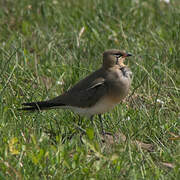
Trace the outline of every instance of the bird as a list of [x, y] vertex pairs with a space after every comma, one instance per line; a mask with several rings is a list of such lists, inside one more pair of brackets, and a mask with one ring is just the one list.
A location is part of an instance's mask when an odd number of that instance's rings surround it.
[[114, 106], [121, 102], [128, 94], [131, 85], [132, 77], [132, 71], [124, 63], [125, 59], [130, 56], [132, 56], [132, 54], [126, 52], [121, 50], [115, 49], [111, 49], [104, 51], [103, 56], [102, 66], [97, 70], [81, 80], [71, 88], [60, 95], [54, 98], [48, 100], [35, 102], [27, 102], [22, 104], [23, 107], [19, 110], [32, 111], [38, 111], [59, 108], [65, 109], [69, 109], [73, 111], [81, 116], [85, 116], [93, 120], [94, 115], [98, 115], [101, 124], [102, 132], [104, 133], [103, 129], [102, 120], [102, 114], [107, 112], [114, 108]]

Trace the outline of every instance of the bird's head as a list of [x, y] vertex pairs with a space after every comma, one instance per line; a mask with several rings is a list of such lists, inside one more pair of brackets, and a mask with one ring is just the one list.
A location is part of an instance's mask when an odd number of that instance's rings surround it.
[[121, 67], [125, 66], [124, 61], [126, 57], [132, 56], [131, 54], [127, 53], [126, 53], [123, 51], [118, 50], [114, 49], [110, 49], [112, 50], [106, 50], [103, 54], [103, 67], [108, 68], [112, 67], [116, 65], [119, 65]]

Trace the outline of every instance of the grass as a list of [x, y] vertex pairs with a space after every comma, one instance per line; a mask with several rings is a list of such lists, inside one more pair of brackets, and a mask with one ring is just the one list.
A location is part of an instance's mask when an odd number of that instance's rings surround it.
[[[60, 1], [56, 0], [36, 1], [5, 0], [0, 3], [0, 105], [0, 179], [138, 179], [180, 179], [180, 172], [180, 64], [180, 1], [176, 0], [167, 3], [157, 0], [130, 0], [122, 1], [106, 0], [102, 1], [98, 0], [87, 1], [79, 0]], [[17, 111], [22, 102], [26, 102], [46, 99], [57, 96], [100, 66], [103, 51], [110, 48], [123, 49], [135, 55], [127, 61], [134, 75], [131, 91], [125, 101], [116, 107], [111, 112], [104, 115], [104, 127], [107, 132], [111, 132], [115, 137], [107, 136], [104, 143], [101, 140], [101, 136], [99, 132], [100, 125], [97, 117], [93, 127], [89, 120], [84, 118], [80, 126], [78, 124], [78, 117], [69, 111], [55, 110], [38, 113], [27, 113]], [[85, 134], [81, 135], [83, 130]]]

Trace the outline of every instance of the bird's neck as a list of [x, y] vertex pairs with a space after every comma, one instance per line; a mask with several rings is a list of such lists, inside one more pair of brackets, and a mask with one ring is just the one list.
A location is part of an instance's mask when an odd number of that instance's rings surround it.
[[128, 78], [131, 79], [132, 72], [131, 71], [127, 66], [122, 66], [121, 68], [120, 66], [121, 73], [122, 71], [123, 76]]

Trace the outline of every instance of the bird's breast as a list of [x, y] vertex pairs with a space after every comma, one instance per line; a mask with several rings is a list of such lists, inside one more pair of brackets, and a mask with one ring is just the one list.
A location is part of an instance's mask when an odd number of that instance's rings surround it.
[[129, 68], [122, 68], [120, 69], [116, 68], [116, 70], [114, 70], [111, 77], [110, 76], [108, 80], [109, 82], [109, 87], [108, 85], [109, 94], [113, 101], [118, 102], [122, 100], [128, 94], [131, 83], [131, 79], [130, 74], [132, 74], [132, 73]]

